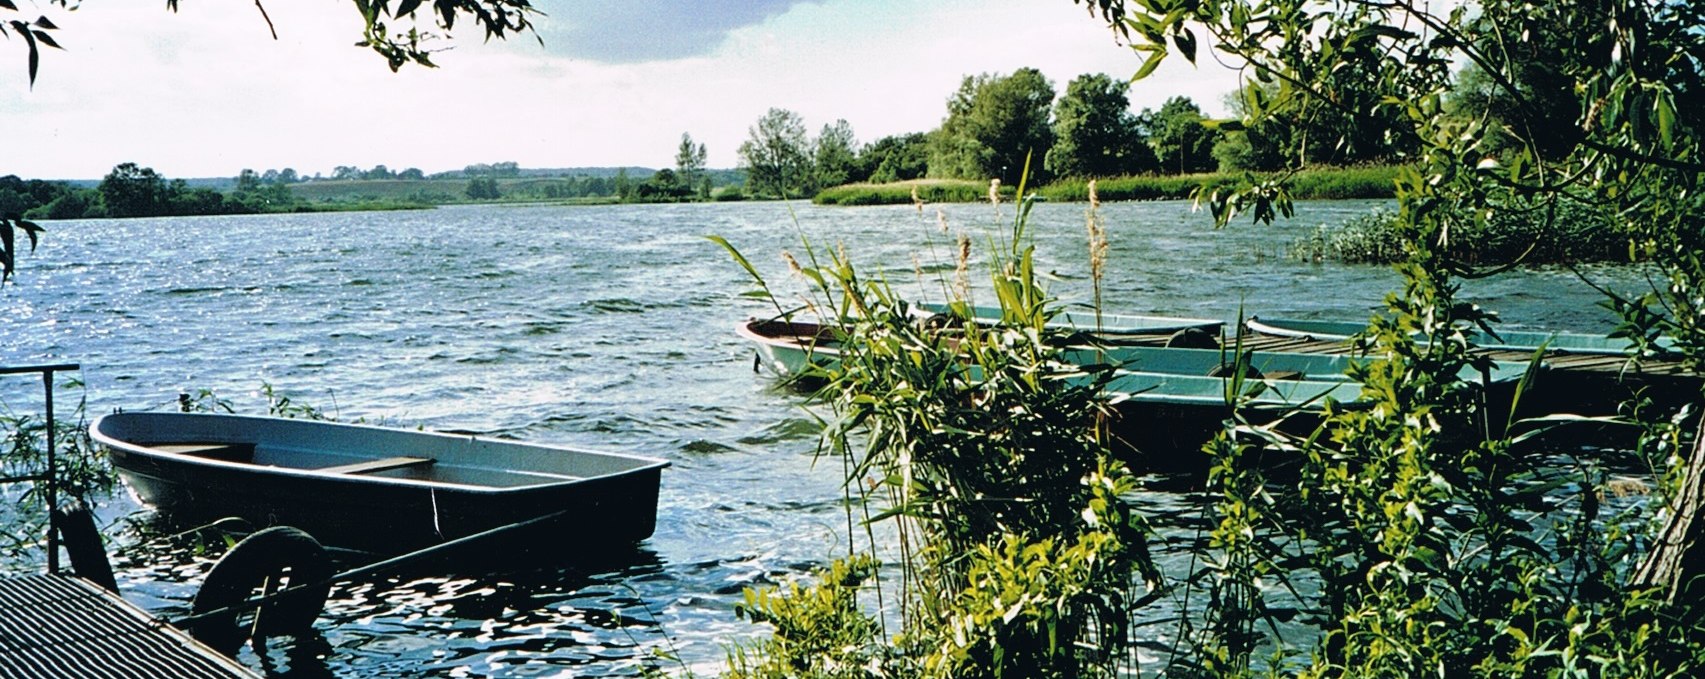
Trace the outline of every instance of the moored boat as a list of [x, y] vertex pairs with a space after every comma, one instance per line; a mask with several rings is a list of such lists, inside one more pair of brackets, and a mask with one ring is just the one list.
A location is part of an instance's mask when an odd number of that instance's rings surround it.
[[283, 524], [304, 529], [327, 545], [363, 551], [399, 553], [517, 524], [522, 529], [498, 535], [530, 552], [572, 554], [591, 545], [629, 543], [649, 537], [654, 530], [661, 471], [669, 462], [645, 457], [454, 435], [308, 420], [212, 414], [134, 412], [105, 415], [91, 423], [91, 436], [107, 450], [116, 469], [141, 500], [173, 515], [191, 518], [241, 517], [261, 526]]
[[757, 361], [783, 377], [796, 379], [808, 373], [812, 366], [829, 367], [839, 360], [839, 344], [831, 330], [817, 323], [797, 321], [748, 319], [736, 325], [736, 334], [754, 344], [757, 351]]

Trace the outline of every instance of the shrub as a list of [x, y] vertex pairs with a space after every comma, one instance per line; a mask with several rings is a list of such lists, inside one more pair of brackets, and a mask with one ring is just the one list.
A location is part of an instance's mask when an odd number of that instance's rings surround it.
[[[1519, 261], [1532, 264], [1626, 261], [1629, 251], [1628, 236], [1613, 225], [1607, 214], [1574, 204], [1563, 204], [1553, 213], [1536, 210], [1497, 213], [1486, 219], [1456, 218], [1447, 249], [1455, 261], [1472, 266], [1494, 266]], [[1308, 237], [1292, 243], [1291, 252], [1300, 259], [1313, 260], [1330, 259], [1347, 263], [1394, 263], [1406, 257], [1395, 213], [1378, 210], [1348, 219], [1334, 230], [1322, 227]]]

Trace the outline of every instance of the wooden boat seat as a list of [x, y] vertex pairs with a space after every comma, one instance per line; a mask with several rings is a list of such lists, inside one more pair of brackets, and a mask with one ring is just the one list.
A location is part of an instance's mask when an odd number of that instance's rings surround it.
[[364, 474], [409, 467], [432, 465], [436, 460], [428, 458], [399, 456], [395, 457], [375, 459], [354, 463], [317, 468], [316, 471], [340, 474]]
[[173, 453], [231, 462], [250, 462], [254, 455], [254, 445], [245, 443], [186, 442], [179, 443], [161, 443], [148, 445], [152, 449]]

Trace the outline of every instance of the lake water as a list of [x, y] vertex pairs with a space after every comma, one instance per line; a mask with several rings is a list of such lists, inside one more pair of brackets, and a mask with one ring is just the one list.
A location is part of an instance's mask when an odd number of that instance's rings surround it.
[[[496, 575], [405, 575], [340, 584], [319, 624], [325, 641], [243, 660], [282, 676], [632, 676], [658, 652], [671, 652], [701, 671], [717, 666], [726, 641], [762, 632], [733, 615], [744, 587], [787, 580], [844, 552], [838, 463], [814, 464], [814, 428], [798, 396], [753, 373], [753, 353], [733, 335], [733, 324], [768, 307], [739, 294], [754, 286], [707, 234], [729, 238], [783, 291], [795, 291], [780, 252], [802, 257], [801, 235], [821, 247], [843, 247], [867, 274], [881, 273], [905, 291], [926, 294], [914, 271], [950, 271], [951, 234], [967, 230], [979, 245], [1006, 228], [990, 205], [845, 208], [758, 203], [603, 207], [466, 207], [414, 212], [55, 222], [38, 251], [23, 256], [17, 282], [0, 291], [0, 363], [80, 362], [89, 411], [174, 409], [179, 393], [210, 389], [246, 413], [265, 411], [262, 384], [337, 417], [617, 450], [667, 458], [656, 535], [632, 553], [601, 555], [589, 565]], [[1285, 256], [1290, 242], [1379, 203], [1301, 203], [1296, 218], [1271, 228], [1241, 224], [1219, 231], [1184, 202], [1104, 205], [1112, 249], [1104, 291], [1109, 311], [1233, 318], [1239, 313], [1361, 319], [1373, 312], [1397, 278], [1385, 267], [1318, 265]], [[127, 598], [164, 617], [182, 615], [210, 560], [180, 539], [145, 538], [125, 525], [149, 514], [122, 493], [100, 508], [115, 523], [120, 585]], [[1610, 322], [1592, 290], [1566, 271], [1547, 269], [1466, 282], [1464, 295], [1504, 314], [1511, 326], [1602, 330]], [[1043, 205], [1032, 215], [1040, 268], [1055, 277], [1054, 293], [1073, 302], [1087, 298], [1083, 205]], [[1156, 493], [1144, 501], [1161, 525], [1183, 526], [1196, 513], [1185, 497]], [[6, 407], [25, 413], [38, 410], [39, 384], [15, 377], [0, 386]], [[1596, 270], [1619, 285], [1633, 284], [1632, 271]]]

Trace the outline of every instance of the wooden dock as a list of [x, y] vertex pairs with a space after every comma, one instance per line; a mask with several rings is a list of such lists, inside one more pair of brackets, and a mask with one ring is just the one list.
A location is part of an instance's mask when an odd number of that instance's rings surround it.
[[170, 677], [176, 679], [252, 679], [262, 676], [194, 640], [188, 634], [152, 619], [146, 612], [115, 595], [78, 578], [65, 575], [43, 574], [0, 578], [0, 677], [11, 679], [128, 679], [142, 677]]

